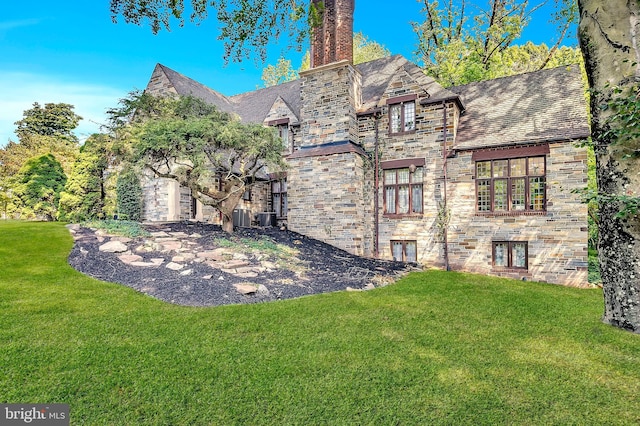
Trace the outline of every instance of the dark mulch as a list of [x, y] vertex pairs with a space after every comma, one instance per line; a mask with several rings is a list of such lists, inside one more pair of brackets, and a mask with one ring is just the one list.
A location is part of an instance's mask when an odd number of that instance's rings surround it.
[[[292, 271], [281, 268], [272, 272], [261, 273], [255, 278], [241, 278], [210, 267], [202, 263], [189, 263], [186, 268], [194, 270], [191, 275], [184, 276], [165, 267], [175, 253], [143, 253], [144, 260], [162, 257], [166, 260], [162, 266], [145, 268], [126, 265], [119, 260], [117, 254], [100, 252], [98, 248], [101, 244], [91, 230], [82, 228], [76, 232], [76, 242], [68, 260], [71, 266], [83, 273], [101, 280], [122, 284], [161, 300], [176, 304], [192, 306], [207, 306], [261, 302], [293, 298], [314, 294], [346, 290], [347, 288], [362, 289], [372, 282], [374, 276], [397, 278], [413, 268], [408, 264], [357, 257], [329, 245], [290, 231], [283, 231], [276, 228], [258, 229], [239, 229], [231, 236], [223, 232], [219, 226], [199, 223], [184, 222], [158, 225], [144, 225], [148, 231], [167, 230], [171, 232], [199, 233], [204, 237], [195, 240], [204, 250], [217, 248], [215, 241], [220, 238], [245, 238], [258, 240], [266, 237], [277, 243], [295, 248], [306, 270], [302, 278]], [[239, 294], [233, 284], [248, 283], [265, 285], [268, 292], [249, 295]], [[126, 244], [133, 249], [142, 243], [143, 239], [136, 239]], [[250, 259], [256, 255], [248, 249]], [[202, 278], [213, 274], [210, 279]]]

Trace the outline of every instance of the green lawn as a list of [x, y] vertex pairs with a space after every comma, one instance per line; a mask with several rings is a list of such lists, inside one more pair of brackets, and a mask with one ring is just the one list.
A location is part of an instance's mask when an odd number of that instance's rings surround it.
[[369, 292], [328, 294], [268, 304], [206, 308], [175, 307], [114, 284], [99, 282], [77, 273], [65, 263], [73, 241], [62, 224], [0, 222], [0, 403], [68, 403], [71, 410], [71, 424], [104, 425], [160, 424], [164, 425], [355, 424], [387, 425], [444, 424], [510, 424], [607, 425], [640, 423], [640, 336], [601, 324], [602, 298], [600, 290], [586, 290], [439, 271], [412, 274], [396, 284]]

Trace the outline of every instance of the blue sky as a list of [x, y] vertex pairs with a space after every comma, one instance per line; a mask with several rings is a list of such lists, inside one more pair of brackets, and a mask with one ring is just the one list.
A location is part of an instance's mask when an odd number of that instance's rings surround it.
[[[222, 43], [218, 41], [218, 24], [213, 18], [197, 26], [187, 22], [182, 29], [175, 25], [171, 32], [163, 31], [153, 36], [148, 26], [140, 27], [123, 23], [112, 24], [109, 9], [109, 0], [24, 0], [7, 2], [0, 17], [0, 148], [10, 139], [14, 140], [15, 121], [20, 120], [23, 112], [37, 102], [41, 104], [65, 102], [74, 105], [76, 113], [84, 118], [76, 132], [81, 139], [99, 130], [99, 125], [104, 122], [106, 110], [117, 105], [118, 100], [134, 89], [144, 89], [156, 63], [161, 63], [226, 95], [232, 95], [256, 89], [262, 85], [261, 75], [264, 64], [252, 60], [224, 65]], [[422, 1], [410, 0], [358, 0], [353, 29], [382, 44], [392, 52], [413, 59], [417, 41], [409, 22], [421, 20]], [[521, 40], [550, 44], [554, 38], [554, 28], [549, 25], [550, 7], [544, 7], [536, 13]], [[274, 63], [283, 51], [283, 46], [273, 45], [266, 63]], [[289, 51], [294, 67], [298, 67], [301, 54]], [[574, 37], [564, 44], [576, 44]]]

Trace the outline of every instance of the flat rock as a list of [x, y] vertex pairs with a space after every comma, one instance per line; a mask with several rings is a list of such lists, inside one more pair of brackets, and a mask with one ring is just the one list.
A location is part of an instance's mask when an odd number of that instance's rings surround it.
[[122, 262], [126, 264], [131, 264], [134, 262], [140, 262], [143, 260], [142, 256], [133, 254], [123, 254], [117, 257]]
[[127, 245], [120, 241], [110, 241], [108, 242], [103, 244], [99, 247], [99, 251], [103, 252], [112, 253], [121, 253], [127, 251], [128, 249]]
[[171, 270], [178, 271], [178, 270], [182, 270], [184, 267], [184, 265], [173, 262], [169, 262], [165, 267]]
[[256, 293], [258, 289], [256, 285], [247, 283], [242, 283], [238, 284], [234, 284], [234, 286], [238, 292], [239, 293], [245, 295], [249, 295], [254, 294]]

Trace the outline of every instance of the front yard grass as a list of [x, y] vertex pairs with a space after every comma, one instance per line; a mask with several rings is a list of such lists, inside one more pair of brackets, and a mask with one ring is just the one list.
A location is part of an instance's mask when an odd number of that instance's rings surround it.
[[396, 284], [369, 292], [340, 292], [266, 304], [199, 308], [168, 305], [120, 285], [99, 282], [74, 271], [65, 261], [73, 242], [63, 224], [0, 222], [0, 401], [4, 403], [69, 403], [72, 425], [122, 425], [145, 424], [171, 425], [348, 424], [488, 424], [629, 425], [640, 423], [640, 337], [602, 324], [602, 297], [600, 289], [584, 290], [443, 271], [413, 273]]

